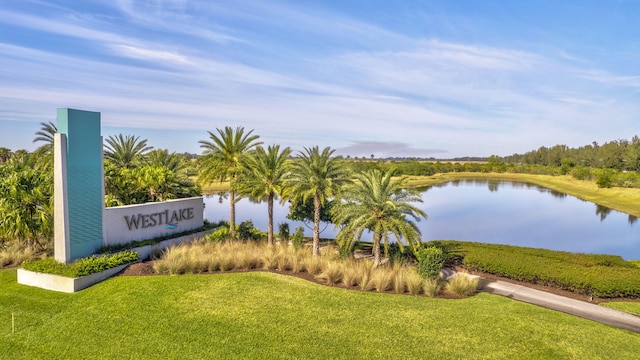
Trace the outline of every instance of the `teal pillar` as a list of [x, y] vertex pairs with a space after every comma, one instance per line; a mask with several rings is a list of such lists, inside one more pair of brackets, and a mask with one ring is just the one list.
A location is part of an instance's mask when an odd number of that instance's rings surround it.
[[[66, 227], [65, 236], [66, 254], [60, 258], [56, 255], [58, 262], [63, 257], [66, 262], [77, 258], [89, 256], [102, 246], [103, 240], [102, 220], [104, 203], [103, 188], [103, 175], [102, 140], [100, 132], [100, 113], [63, 108], [57, 110], [57, 131], [67, 141], [61, 141], [61, 151], [64, 155], [60, 157], [66, 166], [60, 166], [60, 172], [55, 174], [57, 181], [62, 179], [66, 186], [60, 188], [65, 190], [62, 194], [56, 193], [55, 197], [62, 196], [60, 203], [65, 207], [64, 211], [56, 211], [56, 216], [66, 216], [63, 222]], [[56, 247], [59, 243], [56, 238]], [[56, 220], [56, 224], [62, 223]]]

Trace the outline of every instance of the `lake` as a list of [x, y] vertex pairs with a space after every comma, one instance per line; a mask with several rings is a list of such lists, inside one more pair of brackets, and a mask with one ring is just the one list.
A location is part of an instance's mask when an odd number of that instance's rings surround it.
[[[422, 190], [423, 203], [415, 203], [430, 216], [418, 223], [423, 240], [455, 240], [513, 245], [575, 252], [609, 254], [619, 255], [626, 259], [640, 259], [640, 225], [636, 217], [567, 195], [534, 185], [502, 181], [482, 181], [466, 180], [450, 182], [430, 187]], [[267, 203], [256, 204], [242, 198], [236, 205], [236, 223], [251, 219], [257, 228], [266, 231], [267, 223]], [[205, 218], [211, 221], [227, 220], [229, 211], [228, 200], [217, 195], [205, 196]], [[276, 234], [278, 223], [289, 222], [291, 234], [296, 227], [305, 224], [287, 220], [288, 204], [278, 205], [274, 209], [274, 225]], [[330, 224], [320, 235], [325, 238], [335, 238], [334, 226]], [[312, 236], [312, 230], [305, 227], [305, 235]], [[366, 238], [366, 233], [362, 240], [371, 240]]]

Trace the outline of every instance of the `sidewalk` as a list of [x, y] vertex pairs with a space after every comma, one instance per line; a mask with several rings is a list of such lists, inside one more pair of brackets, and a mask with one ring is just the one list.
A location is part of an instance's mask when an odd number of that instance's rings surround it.
[[640, 317], [619, 311], [607, 308], [586, 302], [565, 297], [503, 281], [481, 278], [479, 288], [480, 291], [503, 296], [516, 300], [563, 312], [638, 333], [640, 333]]

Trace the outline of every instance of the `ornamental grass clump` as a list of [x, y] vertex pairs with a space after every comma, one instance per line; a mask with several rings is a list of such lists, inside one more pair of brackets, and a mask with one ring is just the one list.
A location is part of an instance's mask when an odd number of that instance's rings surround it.
[[322, 280], [331, 285], [336, 285], [341, 282], [343, 274], [343, 264], [339, 262], [327, 262], [323, 269], [317, 276], [316, 274], [316, 279]]
[[398, 294], [406, 293], [407, 289], [407, 275], [410, 269], [405, 266], [398, 263], [394, 263], [393, 267], [390, 269], [392, 273], [393, 281], [393, 291]]
[[451, 277], [450, 277], [445, 287], [445, 291], [451, 294], [459, 296], [470, 296], [475, 294], [478, 286], [479, 278], [477, 277], [472, 277], [467, 274], [463, 273], [458, 273]]
[[374, 269], [371, 273], [371, 277], [370, 281], [371, 281], [374, 289], [378, 292], [383, 292], [391, 290], [393, 284], [394, 278], [394, 274], [392, 270], [386, 267], [379, 266]]
[[26, 246], [19, 243], [15, 242], [0, 248], [0, 268], [12, 266], [17, 266], [23, 263], [23, 262], [36, 259], [38, 252], [34, 248], [30, 246]]
[[348, 259], [344, 261], [343, 274], [343, 284], [350, 287], [354, 286], [358, 286], [361, 282], [366, 273], [370, 272], [370, 266], [369, 262], [365, 260], [360, 260]]
[[421, 276], [417, 272], [414, 268], [408, 268], [405, 274], [405, 280], [407, 291], [412, 295], [419, 295], [422, 290], [423, 284], [423, 280]]
[[438, 296], [440, 292], [442, 287], [439, 279], [437, 278], [428, 278], [423, 280], [422, 285], [422, 291], [424, 295], [430, 297], [434, 297]]

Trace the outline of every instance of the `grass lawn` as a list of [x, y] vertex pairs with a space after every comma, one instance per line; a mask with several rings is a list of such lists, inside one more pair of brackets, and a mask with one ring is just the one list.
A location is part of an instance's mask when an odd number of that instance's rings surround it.
[[[135, 277], [115, 277], [75, 294], [63, 294], [16, 284], [16, 269], [0, 270], [0, 354], [3, 359], [171, 358], [318, 359], [424, 358], [447, 359], [477, 358], [500, 359], [635, 358], [640, 352], [640, 335], [561, 313], [483, 293], [463, 300], [452, 300], [352, 291], [319, 285], [296, 278], [269, 273], [235, 273], [231, 274]], [[11, 312], [15, 312], [16, 332], [11, 334]]]
[[603, 303], [600, 305], [610, 308], [622, 311], [640, 316], [640, 302], [632, 302], [616, 301], [614, 302], [609, 302]]

